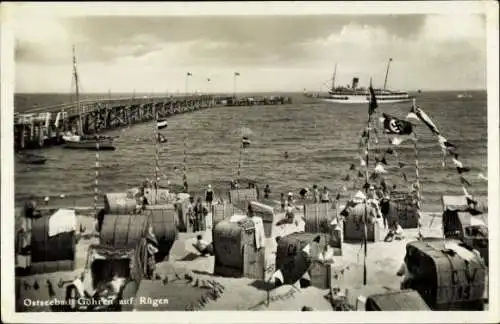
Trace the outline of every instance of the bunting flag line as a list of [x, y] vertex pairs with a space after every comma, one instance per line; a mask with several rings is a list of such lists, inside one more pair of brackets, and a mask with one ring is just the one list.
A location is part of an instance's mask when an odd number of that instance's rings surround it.
[[188, 193], [188, 189], [187, 172], [187, 132], [184, 132], [183, 147], [184, 148], [183, 153], [183, 182], [184, 192], [187, 193]]
[[415, 132], [414, 134], [413, 132], [414, 153], [415, 159], [415, 177], [416, 177], [414, 189], [415, 189], [416, 197], [416, 204], [418, 223], [418, 238], [420, 239], [423, 237], [421, 231], [422, 220], [421, 205], [421, 190], [420, 179], [419, 158], [419, 154], [417, 142], [418, 142], [418, 138]]
[[95, 177], [94, 198], [94, 205], [95, 217], [97, 217], [98, 209], [99, 188], [99, 175], [100, 159], [99, 150], [100, 148], [99, 141], [96, 141], [96, 145], [95, 164]]
[[[158, 131], [158, 127], [155, 127], [155, 147], [154, 164], [155, 162], [154, 171], [154, 177], [155, 175], [154, 182], [154, 188], [156, 189], [158, 188], [159, 176], [160, 169], [159, 164], [160, 164], [159, 159], [159, 153], [160, 149], [159, 147], [160, 139], [160, 135], [161, 135]], [[157, 110], [156, 113], [156, 120], [158, 120], [159, 114]]]

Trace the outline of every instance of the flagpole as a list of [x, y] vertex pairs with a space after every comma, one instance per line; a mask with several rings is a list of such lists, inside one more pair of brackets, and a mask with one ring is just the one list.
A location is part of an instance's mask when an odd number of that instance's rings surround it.
[[238, 166], [237, 175], [237, 179], [239, 182], [241, 173], [240, 174], [242, 162], [243, 148], [243, 144], [241, 141], [240, 146], [239, 159]]
[[188, 193], [187, 173], [187, 133], [188, 132], [184, 131], [183, 148], [184, 148], [183, 155], [183, 184], [185, 192]]
[[368, 210], [368, 195], [369, 187], [368, 183], [369, 175], [369, 161], [370, 139], [370, 130], [371, 118], [372, 114], [377, 107], [376, 98], [373, 91], [372, 85], [372, 81], [370, 78], [370, 93], [369, 110], [369, 114], [367, 124], [367, 135], [365, 155], [365, 192], [366, 196], [365, 201], [364, 226], [364, 256], [363, 279], [363, 284], [366, 285], [367, 283], [367, 226], [368, 216], [367, 218]]
[[238, 76], [237, 72], [234, 72], [233, 79], [233, 97], [236, 98], [237, 86], [237, 76]]
[[189, 94], [189, 78], [191, 75], [190, 71], [189, 73], [188, 71], [185, 77], [185, 91], [187, 97]]
[[[158, 111], [155, 105], [156, 120], [154, 124], [155, 148], [155, 194], [157, 197], [157, 191], [159, 178], [158, 174], [160, 170], [159, 165], [159, 137], [158, 124], [159, 115]], [[158, 199], [156, 196], [156, 200]]]
[[[416, 205], [417, 209], [418, 225], [418, 239], [422, 239], [421, 227], [421, 223], [422, 219], [421, 210], [420, 179], [419, 170], [419, 155], [417, 143], [418, 142], [418, 138], [416, 133], [415, 131], [413, 132], [414, 138], [414, 145], [415, 165], [415, 169], [416, 181], [415, 185], [416, 197], [417, 200]], [[414, 97], [413, 101], [413, 105], [415, 108], [416, 104], [416, 100]]]

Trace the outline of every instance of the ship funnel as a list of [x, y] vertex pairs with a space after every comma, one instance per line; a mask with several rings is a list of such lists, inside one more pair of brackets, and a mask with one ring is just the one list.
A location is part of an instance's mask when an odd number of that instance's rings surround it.
[[352, 89], [356, 89], [358, 85], [359, 81], [359, 78], [355, 77], [352, 80]]

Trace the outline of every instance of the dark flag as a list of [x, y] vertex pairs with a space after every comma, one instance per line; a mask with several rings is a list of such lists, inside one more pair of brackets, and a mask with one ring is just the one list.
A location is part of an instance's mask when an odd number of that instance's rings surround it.
[[360, 178], [364, 177], [364, 174], [360, 171], [358, 171], [358, 177]]
[[192, 73], [191, 72], [187, 72], [187, 76], [192, 76]]
[[461, 174], [465, 172], [469, 172], [471, 169], [468, 167], [458, 167], [457, 165], [457, 170], [459, 174]]
[[385, 165], [387, 165], [387, 162], [385, 156], [383, 156], [380, 162]]
[[399, 168], [403, 168], [405, 165], [405, 163], [401, 162], [397, 163], [399, 164]]
[[240, 76], [240, 73], [238, 72], [234, 72], [235, 77], [236, 76]]
[[388, 148], [386, 151], [387, 154], [391, 154], [391, 156], [394, 152], [395, 151], [391, 148]]
[[378, 106], [375, 94], [372, 86], [370, 81], [370, 85], [369, 89], [370, 93], [369, 110], [369, 115], [372, 115], [375, 111]]
[[349, 170], [355, 170], [356, 166], [355, 168], [355, 164], [351, 164]]
[[410, 135], [413, 131], [413, 127], [411, 123], [407, 121], [399, 119], [390, 115], [384, 113], [383, 116], [383, 124], [385, 132], [389, 134], [400, 135]]

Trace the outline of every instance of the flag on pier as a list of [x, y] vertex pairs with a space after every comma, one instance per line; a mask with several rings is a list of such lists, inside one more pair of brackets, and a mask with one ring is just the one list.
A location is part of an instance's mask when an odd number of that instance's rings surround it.
[[251, 144], [251, 142], [248, 137], [244, 136], [242, 138], [242, 147], [245, 148], [249, 147]]
[[385, 132], [389, 134], [398, 135], [410, 135], [413, 131], [413, 126], [410, 122], [403, 120], [397, 118], [387, 114], [383, 113], [383, 117], [381, 117]]
[[236, 76], [240, 76], [240, 73], [238, 72], [234, 72], [235, 77]]

